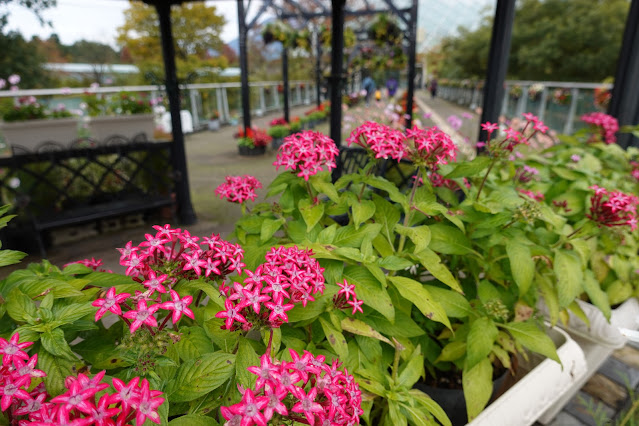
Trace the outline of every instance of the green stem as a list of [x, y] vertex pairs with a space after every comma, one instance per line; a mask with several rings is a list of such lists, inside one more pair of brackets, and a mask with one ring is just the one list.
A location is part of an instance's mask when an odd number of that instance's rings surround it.
[[272, 328], [268, 330], [270, 332], [268, 344], [266, 349], [266, 353], [269, 357], [270, 359], [271, 355], [271, 351], [273, 336], [274, 333]]
[[487, 179], [487, 178], [495, 165], [497, 161], [497, 157], [494, 157], [492, 162], [489, 167], [480, 185], [475, 201], [478, 201], [479, 198], [484, 186]]
[[[414, 198], [420, 177], [425, 178], [425, 174], [423, 173], [423, 169], [420, 165], [416, 178], [411, 191], [408, 203], [409, 207], [407, 212], [406, 210], [403, 225], [405, 227], [407, 227], [411, 220], [413, 215], [413, 204]], [[400, 238], [399, 246], [397, 252], [401, 253], [404, 247], [406, 240], [406, 235], [402, 234]]]
[[624, 417], [619, 426], [624, 426], [631, 420], [632, 416], [635, 411], [639, 406], [639, 399], [638, 399], [633, 402], [633, 403], [631, 407]]
[[395, 355], [394, 359], [393, 364], [392, 378], [393, 382], [396, 382], [399, 369], [399, 365], [400, 353], [405, 349], [395, 338], [391, 339], [393, 340], [395, 347]]
[[[358, 201], [362, 202], [361, 201], [364, 191], [367, 185], [363, 181], [362, 186], [362, 187], [358, 196]], [[373, 170], [375, 166], [371, 166], [367, 171], [365, 175], [365, 178], [371, 175], [372, 171]]]

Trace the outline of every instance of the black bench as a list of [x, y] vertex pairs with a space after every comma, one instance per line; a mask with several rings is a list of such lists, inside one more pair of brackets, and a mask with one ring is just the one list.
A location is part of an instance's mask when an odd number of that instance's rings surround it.
[[144, 212], [162, 207], [171, 206], [175, 203], [175, 174], [171, 162], [172, 142], [150, 142], [142, 137], [136, 137], [132, 141], [120, 136], [115, 136], [101, 142], [88, 139], [75, 140], [68, 147], [52, 142], [44, 142], [33, 153], [22, 148], [14, 148], [14, 156], [0, 159], [0, 188], [3, 204], [13, 204], [12, 213], [19, 216], [9, 224], [21, 232], [31, 232], [36, 240], [42, 257], [46, 257], [46, 249], [42, 234], [50, 229], [84, 223], [134, 213]]

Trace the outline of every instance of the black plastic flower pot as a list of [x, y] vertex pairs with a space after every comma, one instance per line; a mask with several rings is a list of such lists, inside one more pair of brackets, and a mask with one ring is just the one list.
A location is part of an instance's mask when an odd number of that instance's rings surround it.
[[240, 155], [245, 156], [256, 156], [265, 154], [266, 150], [266, 146], [252, 147], [242, 146], [238, 146], [238, 150]]

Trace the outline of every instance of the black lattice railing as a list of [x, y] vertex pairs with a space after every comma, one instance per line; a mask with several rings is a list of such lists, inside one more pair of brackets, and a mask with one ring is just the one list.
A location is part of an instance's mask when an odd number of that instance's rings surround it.
[[90, 139], [83, 139], [72, 142], [69, 147], [50, 142], [43, 143], [33, 153], [22, 149], [16, 149], [13, 156], [0, 159], [0, 192], [3, 204], [13, 204], [13, 213], [19, 215], [13, 222], [20, 227], [29, 223], [38, 234], [43, 230], [173, 204], [175, 175], [171, 166], [171, 142], [136, 142], [117, 136], [100, 143]]

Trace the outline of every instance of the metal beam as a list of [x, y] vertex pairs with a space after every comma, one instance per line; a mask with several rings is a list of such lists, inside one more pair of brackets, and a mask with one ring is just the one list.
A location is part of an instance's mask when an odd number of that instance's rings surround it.
[[257, 22], [257, 21], [262, 14], [268, 9], [268, 7], [272, 5], [272, 0], [264, 0], [261, 7], [257, 12], [256, 14], [247, 26], [247, 30], [251, 30]]
[[251, 127], [250, 116], [250, 101], [248, 81], [248, 65], [246, 41], [247, 37], [246, 18], [244, 7], [244, 0], [238, 0], [237, 3], [238, 16], [239, 36], [240, 63], [241, 75], [241, 93], [244, 133]]
[[[279, 16], [281, 20], [282, 19], [300, 18], [300, 16], [306, 19], [310, 19], [322, 17], [331, 17], [331, 14], [326, 12], [313, 12], [303, 15], [300, 13], [285, 13]], [[386, 14], [390, 12], [385, 9], [378, 9], [374, 10], [360, 10], [356, 11], [350, 10], [343, 10], [343, 16], [355, 17], [375, 15], [378, 14]], [[405, 13], [410, 12], [411, 8], [406, 8], [404, 9], [397, 9], [397, 11], [401, 13]]]
[[[493, 25], [491, 42], [484, 94], [481, 123], [488, 122], [496, 123], [498, 122], [504, 96], [504, 84], [507, 71], [512, 31], [515, 13], [515, 0], [498, 0]], [[488, 133], [480, 129], [479, 140], [486, 143], [488, 138]]]
[[411, 11], [411, 18], [407, 19], [405, 15], [397, 8], [393, 2], [393, 0], [384, 0], [384, 3], [388, 5], [389, 9], [396, 15], [410, 28], [411, 24], [412, 15], [412, 11], [413, 7], [407, 10]]
[[408, 78], [406, 112], [407, 115], [405, 123], [407, 128], [412, 128], [412, 123], [414, 88], [416, 57], [417, 19], [418, 13], [418, 0], [412, 0], [411, 14], [409, 28], [409, 38], [410, 46], [408, 54]]
[[[613, 87], [611, 100], [608, 109], [608, 113], [616, 118], [620, 125], [629, 125], [636, 124], [639, 117], [639, 100], [636, 95], [639, 91], [639, 47], [639, 0], [633, 0], [629, 9]], [[638, 140], [630, 134], [619, 134], [617, 141], [624, 149], [631, 145], [637, 146]]]
[[321, 103], [321, 77], [322, 79], [321, 70], [321, 65], [322, 45], [321, 36], [319, 31], [316, 27], [315, 33], [316, 49], [316, 105], [319, 107]]
[[174, 43], [172, 32], [171, 15], [171, 4], [162, 2], [154, 3], [159, 19], [165, 73], [165, 84], [171, 117], [173, 141], [172, 152], [172, 158], [173, 166], [177, 174], [176, 185], [176, 195], [180, 222], [186, 225], [194, 224], [197, 220], [191, 201], [189, 182], [185, 150], [185, 146], [180, 113], [180, 90], [177, 78]]
[[332, 38], [331, 65], [332, 69], [330, 78], [331, 100], [330, 135], [338, 147], [341, 145], [342, 95], [343, 62], [344, 26], [344, 14], [345, 0], [332, 0]]
[[288, 49], [285, 47], [283, 47], [281, 56], [282, 60], [282, 72], [283, 80], [284, 114], [284, 119], [289, 123], [290, 109], [289, 95], [290, 91], [289, 85], [288, 66]]

